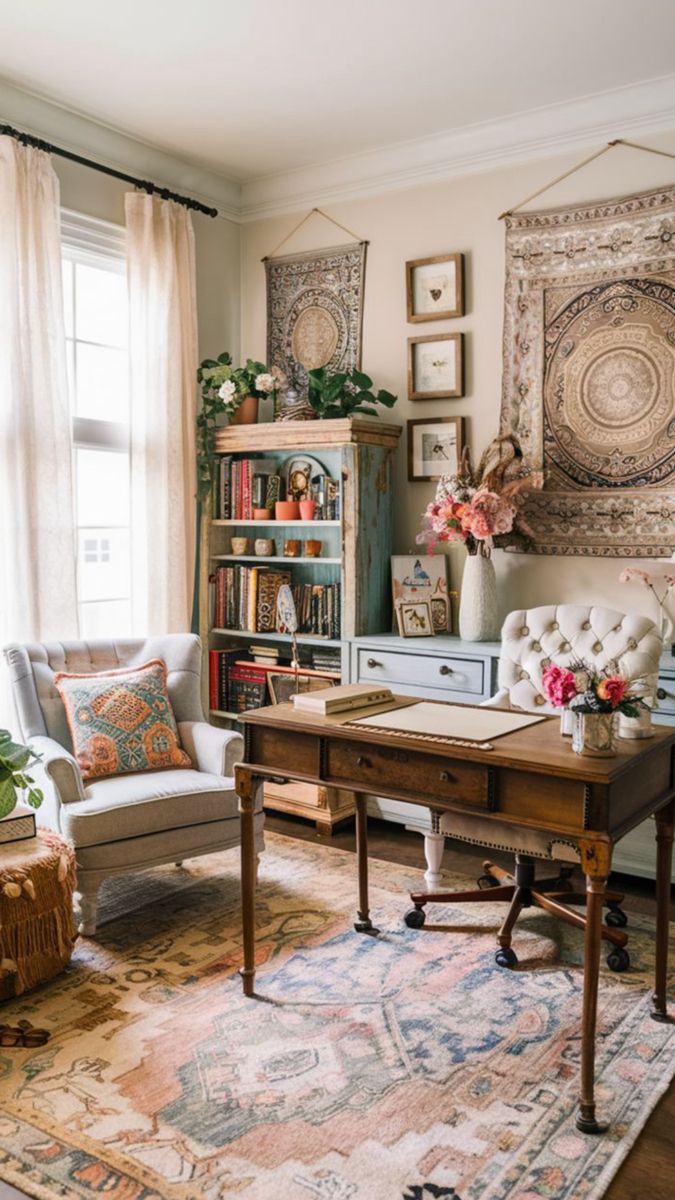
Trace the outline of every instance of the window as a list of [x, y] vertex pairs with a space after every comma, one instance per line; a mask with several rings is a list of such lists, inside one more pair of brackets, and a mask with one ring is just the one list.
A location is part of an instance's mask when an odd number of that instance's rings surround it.
[[128, 313], [123, 229], [65, 210], [62, 215], [64, 311], [75, 470], [78, 556], [78, 598], [81, 634], [86, 638], [128, 635], [131, 630], [130, 484]]

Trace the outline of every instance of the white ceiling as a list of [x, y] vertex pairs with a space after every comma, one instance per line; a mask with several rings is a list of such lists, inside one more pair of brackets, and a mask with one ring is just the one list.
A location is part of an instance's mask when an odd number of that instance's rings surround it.
[[671, 74], [675, 67], [675, 6], [672, 0], [313, 0], [120, 0], [102, 5], [91, 0], [0, 0], [0, 78], [233, 180], [246, 181], [383, 148]]

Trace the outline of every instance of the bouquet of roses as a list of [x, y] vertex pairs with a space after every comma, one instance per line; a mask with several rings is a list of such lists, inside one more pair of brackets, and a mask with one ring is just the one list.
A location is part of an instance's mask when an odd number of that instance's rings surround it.
[[416, 539], [418, 544], [426, 544], [432, 553], [438, 542], [463, 542], [469, 554], [480, 553], [488, 558], [492, 548], [514, 545], [526, 548], [531, 538], [531, 532], [520, 510], [528, 493], [542, 486], [542, 474], [533, 472], [525, 465], [519, 444], [512, 434], [495, 439], [483, 454], [477, 470], [473, 469], [468, 448], [464, 449], [458, 475], [441, 477], [434, 501], [427, 506], [422, 519], [422, 528]]
[[591, 714], [619, 712], [629, 717], [638, 717], [641, 710], [647, 707], [642, 697], [632, 694], [633, 684], [628, 678], [609, 669], [599, 672], [581, 660], [565, 668], [552, 663], [542, 672], [542, 688], [546, 697], [555, 708], [570, 708], [578, 713]]

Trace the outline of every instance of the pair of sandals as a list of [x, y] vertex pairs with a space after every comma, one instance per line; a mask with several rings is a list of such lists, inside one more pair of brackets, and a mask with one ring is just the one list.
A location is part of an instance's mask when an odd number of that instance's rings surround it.
[[0, 1024], [0, 1048], [36, 1048], [42, 1046], [49, 1040], [50, 1034], [46, 1029], [35, 1027], [27, 1020], [21, 1020], [16, 1027], [5, 1024]]

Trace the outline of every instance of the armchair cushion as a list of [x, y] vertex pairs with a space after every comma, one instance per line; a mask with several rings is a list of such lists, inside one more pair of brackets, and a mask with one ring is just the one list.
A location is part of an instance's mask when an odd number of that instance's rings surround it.
[[189, 757], [181, 747], [175, 718], [168, 694], [166, 665], [161, 659], [156, 659], [136, 667], [93, 674], [72, 674], [61, 672], [54, 675], [54, 682], [65, 707], [75, 755], [84, 780], [141, 771], [188, 767], [192, 765]]
[[236, 817], [238, 810], [238, 800], [231, 781], [220, 776], [187, 769], [178, 769], [170, 772], [147, 772], [94, 781], [85, 787], [85, 798], [77, 803], [64, 806], [61, 811], [61, 825], [63, 833], [73, 840], [77, 848], [124, 840]]

